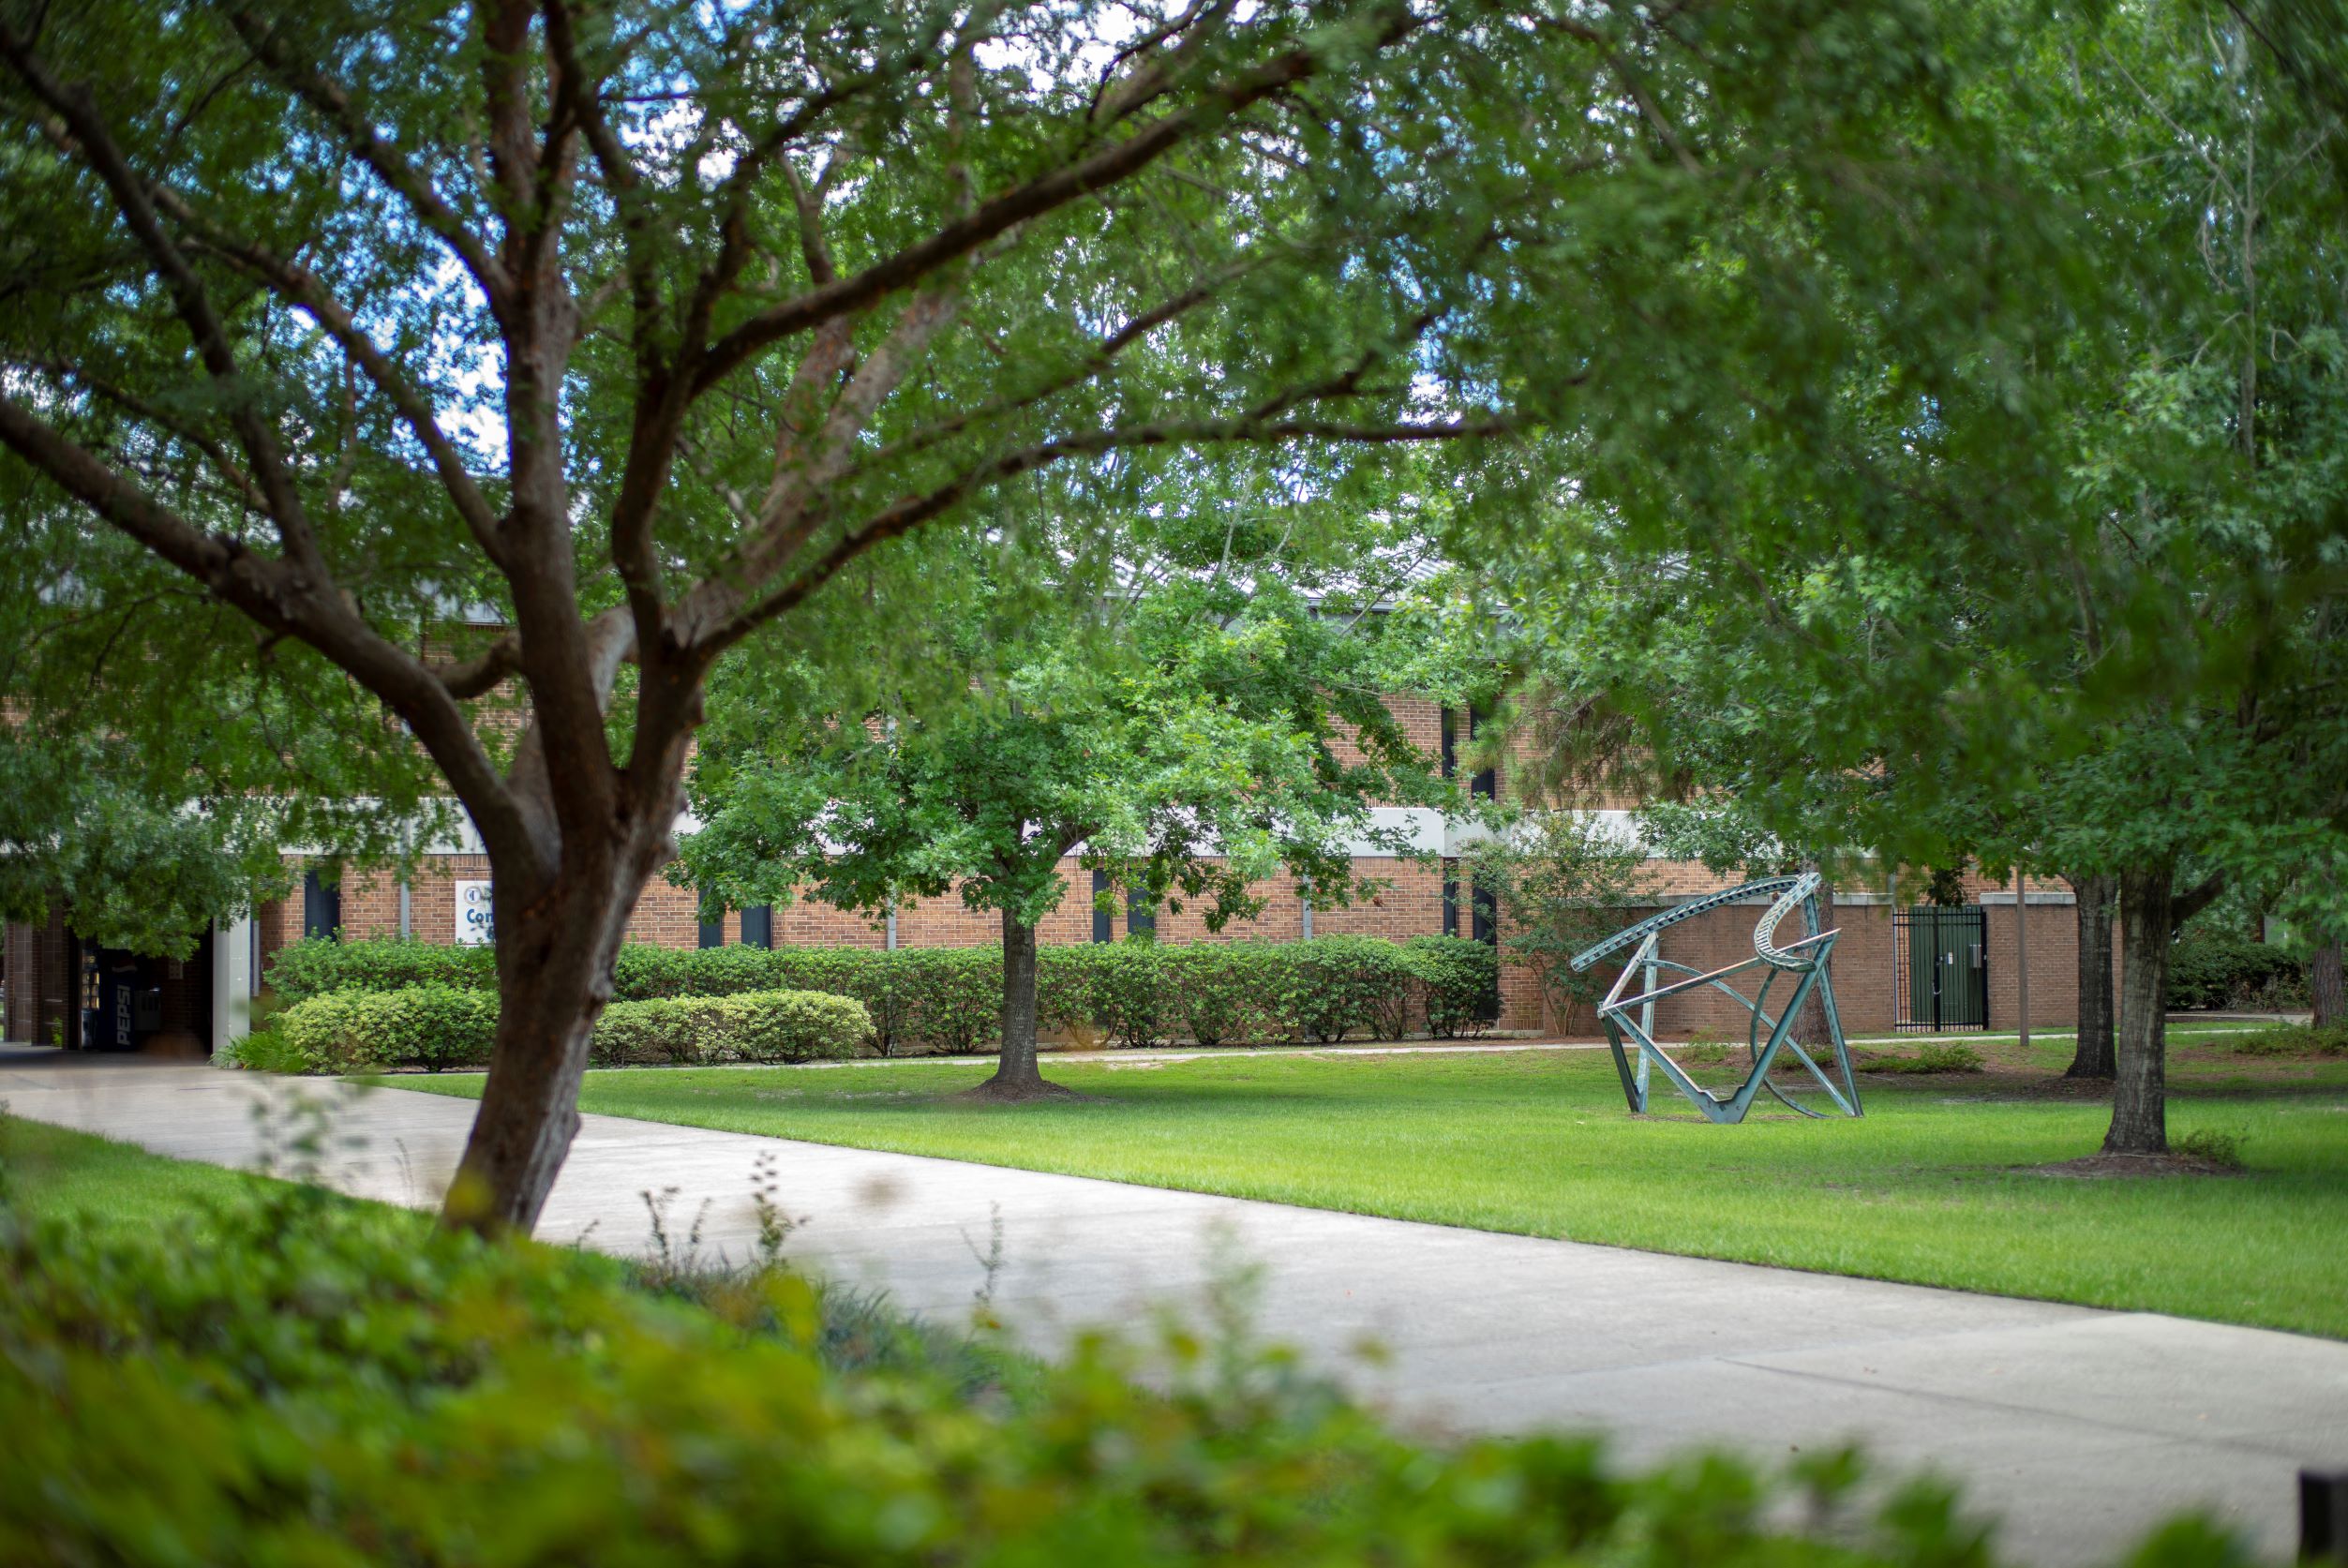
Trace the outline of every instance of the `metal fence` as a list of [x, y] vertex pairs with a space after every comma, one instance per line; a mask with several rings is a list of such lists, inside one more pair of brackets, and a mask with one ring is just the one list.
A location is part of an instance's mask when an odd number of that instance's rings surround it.
[[1984, 1030], [1989, 1026], [1986, 912], [1979, 905], [1949, 906], [1921, 905], [1892, 916], [1895, 978], [1895, 1031], [1907, 1032]]

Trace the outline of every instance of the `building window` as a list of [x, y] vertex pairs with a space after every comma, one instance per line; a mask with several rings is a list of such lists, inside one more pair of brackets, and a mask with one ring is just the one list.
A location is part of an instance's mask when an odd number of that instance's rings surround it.
[[1103, 901], [1109, 889], [1109, 880], [1105, 871], [1096, 870], [1092, 874], [1093, 909], [1091, 940], [1095, 943], [1106, 943], [1114, 940], [1113, 915]]
[[743, 945], [764, 948], [771, 948], [773, 945], [772, 931], [772, 906], [763, 904], [745, 907], [741, 912], [741, 941]]
[[1129, 889], [1127, 903], [1127, 926], [1129, 938], [1136, 936], [1155, 936], [1156, 923], [1154, 904], [1137, 889]]
[[[1494, 798], [1496, 791], [1496, 769], [1488, 768], [1476, 773], [1471, 780], [1470, 792], [1472, 796], [1488, 799]], [[1480, 719], [1484, 718], [1473, 705], [1468, 710], [1468, 737], [1473, 741], [1476, 737]], [[1451, 770], [1447, 766], [1445, 770], [1447, 776]]]
[[1444, 877], [1442, 889], [1442, 934], [1447, 937], [1457, 937], [1458, 933], [1458, 860], [1451, 859], [1444, 862]]
[[[724, 911], [720, 907], [717, 912], [718, 918], [713, 921], [705, 918], [698, 921], [697, 947], [702, 949], [715, 948], [724, 946]], [[705, 911], [711, 907], [705, 896], [700, 908]]]
[[340, 886], [322, 881], [318, 871], [312, 870], [305, 873], [303, 936], [339, 940], [341, 923]]

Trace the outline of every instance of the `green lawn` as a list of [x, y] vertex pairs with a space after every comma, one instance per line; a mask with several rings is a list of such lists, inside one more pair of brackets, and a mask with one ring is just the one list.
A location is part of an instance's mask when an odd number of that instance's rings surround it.
[[[591, 1112], [1038, 1169], [1443, 1223], [2348, 1336], [2348, 1063], [2236, 1060], [2184, 1035], [2173, 1055], [2172, 1135], [2207, 1129], [2242, 1136], [2243, 1174], [2086, 1180], [2027, 1170], [2094, 1152], [2108, 1118], [2108, 1107], [2049, 1084], [2069, 1047], [1985, 1045], [1993, 1073], [1898, 1079], [1868, 1075], [1864, 1120], [1811, 1121], [1759, 1112], [1742, 1127], [1713, 1127], [1659, 1097], [1660, 1115], [1632, 1119], [1604, 1052], [1327, 1057], [1236, 1054], [1185, 1062], [1048, 1062], [1046, 1072], [1089, 1098], [1019, 1108], [974, 1107], [950, 1097], [989, 1071], [986, 1062], [924, 1062], [811, 1068], [634, 1069], [588, 1073], [581, 1106]], [[399, 1078], [400, 1087], [477, 1096], [478, 1075]]]
[[[72, 1218], [99, 1231], [153, 1230], [202, 1217], [208, 1205], [233, 1201], [270, 1178], [217, 1166], [157, 1156], [131, 1144], [21, 1118], [0, 1115], [0, 1180], [10, 1206], [28, 1219]], [[360, 1201], [336, 1198], [334, 1202], [357, 1204]]]

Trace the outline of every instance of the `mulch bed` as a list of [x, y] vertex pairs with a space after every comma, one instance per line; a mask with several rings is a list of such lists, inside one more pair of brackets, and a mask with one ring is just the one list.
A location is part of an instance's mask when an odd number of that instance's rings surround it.
[[2030, 1173], [2065, 1178], [2103, 1179], [2173, 1175], [2240, 1175], [2240, 1170], [2192, 1157], [2176, 1155], [2100, 1154], [2054, 1164], [2025, 1168]]

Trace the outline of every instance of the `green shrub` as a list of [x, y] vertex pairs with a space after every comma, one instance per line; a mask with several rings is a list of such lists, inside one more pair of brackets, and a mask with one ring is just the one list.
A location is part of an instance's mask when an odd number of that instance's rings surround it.
[[2306, 1024], [2281, 1025], [2230, 1035], [2207, 1043], [2212, 1047], [2233, 1054], [2261, 1057], [2348, 1056], [2348, 1023], [2338, 1023], [2320, 1028]]
[[1492, 1021], [1492, 1003], [1498, 993], [1499, 955], [1493, 945], [1458, 937], [1416, 936], [1400, 943], [1404, 963], [1417, 983], [1420, 1005], [1429, 1033], [1439, 1038], [1480, 1037]]
[[1170, 978], [1176, 949], [1146, 940], [1049, 948], [1039, 952], [1039, 1016], [1045, 1026], [1062, 1029], [1087, 1023], [1099, 1029], [1113, 1047], [1163, 1046], [1179, 1028], [1180, 1001]]
[[2172, 1009], [2275, 1010], [2307, 1003], [2309, 977], [2306, 960], [2279, 946], [2253, 942], [2236, 937], [2195, 932], [2179, 940], [2171, 948], [2165, 1004]]
[[[591, 1057], [600, 1066], [655, 1063], [782, 1062], [858, 1055], [872, 1043], [873, 1029], [862, 1007], [851, 998], [815, 993], [772, 990], [721, 996], [666, 997], [608, 1005], [591, 1039]], [[486, 1066], [493, 1043], [498, 1009], [493, 994], [439, 985], [412, 985], [401, 991], [327, 993], [296, 1004], [278, 1014], [268, 1053], [275, 1070], [348, 1073], [414, 1066], [432, 1070]], [[260, 1066], [240, 1050], [238, 1060]]]
[[731, 1005], [725, 1023], [728, 1048], [741, 1060], [756, 1063], [780, 1063], [860, 1055], [874, 1045], [874, 1029], [865, 1008], [853, 998], [801, 990], [753, 993], [724, 1000]]
[[214, 1054], [217, 1065], [280, 1074], [300, 1074], [312, 1070], [306, 1053], [288, 1042], [281, 1031], [271, 1025], [254, 1029], [242, 1038], [229, 1041]]
[[292, 1004], [330, 992], [398, 990], [411, 985], [438, 984], [465, 989], [495, 989], [494, 951], [491, 948], [437, 945], [414, 938], [386, 937], [344, 942], [321, 937], [301, 939], [278, 948], [268, 961], [265, 979], [283, 1000]]
[[667, 997], [609, 1004], [599, 1021], [590, 1044], [594, 1061], [605, 1066], [653, 1064], [778, 1063], [858, 1056], [874, 1045], [874, 1031], [866, 1009], [853, 998], [815, 992], [766, 991], [718, 996]]
[[1270, 1017], [1264, 1004], [1267, 977], [1288, 945], [1249, 942], [1211, 942], [1164, 948], [1162, 961], [1167, 982], [1172, 989], [1176, 1031], [1204, 1047], [1256, 1043], [1272, 1037]]
[[971, 1054], [992, 1046], [999, 1037], [1002, 1007], [1003, 962], [1000, 947], [963, 948], [902, 949], [886, 957], [894, 973], [902, 1014], [899, 1027], [905, 1042], [942, 1054]]
[[1266, 1004], [1272, 1028], [1282, 1040], [1337, 1044], [1352, 1034], [1382, 1034], [1405, 1012], [1413, 978], [1397, 944], [1373, 937], [1336, 935], [1284, 946], [1282, 956], [1266, 969]]
[[673, 997], [607, 1003], [591, 1037], [591, 1060], [598, 1067], [637, 1066], [664, 1062], [680, 1063], [693, 1060], [691, 1033], [685, 1016]]
[[1960, 1042], [1925, 1041], [1911, 1056], [1870, 1052], [1854, 1053], [1854, 1066], [1865, 1072], [1902, 1074], [1972, 1073], [1984, 1071], [1984, 1059], [1975, 1048]]
[[328, 992], [297, 1003], [277, 1014], [275, 1030], [290, 1052], [311, 1071], [346, 1073], [396, 1067], [422, 1067], [430, 1070], [486, 1065], [492, 1046], [497, 1016], [497, 1002], [490, 993], [441, 984], [413, 984], [395, 992]]
[[[1481, 1032], [1497, 982], [1498, 955], [1490, 946], [1457, 938], [1421, 937], [1399, 943], [1366, 936], [1327, 936], [1305, 943], [1210, 942], [1175, 946], [1146, 941], [1043, 948], [1039, 953], [1039, 1018], [1047, 1030], [1100, 1032], [1114, 1046], [1159, 1045], [1186, 1038], [1209, 1046], [1402, 1037], [1422, 1027], [1445, 1038]], [[615, 965], [613, 1007], [787, 991], [829, 993], [861, 1004], [880, 1053], [971, 1053], [991, 1049], [999, 1030], [1002, 963], [1000, 947], [882, 950], [861, 948], [671, 949], [634, 944], [621, 948]], [[271, 980], [296, 1006], [326, 996], [415, 989], [493, 994], [496, 979], [487, 948], [453, 948], [397, 938], [354, 942], [307, 941], [283, 948]], [[645, 1022], [673, 1015], [652, 1011], [625, 1025], [612, 1059], [650, 1062], [683, 1046], [643, 1045], [645, 1029], [674, 1042], [682, 1026]], [[352, 1070], [337, 1056], [331, 1070]]]
[[326, 993], [284, 1008], [276, 1017], [274, 1033], [281, 1043], [286, 1069], [306, 1072], [339, 1072], [358, 1067], [371, 1068], [384, 1065], [377, 1062], [355, 1063], [351, 1059], [356, 1047], [353, 1026], [356, 1001], [368, 993]]
[[2237, 1172], [2244, 1169], [2243, 1146], [2246, 1137], [2241, 1133], [2205, 1128], [2185, 1133], [2172, 1142], [2171, 1152], [2177, 1157], [2199, 1161], [2217, 1170]]
[[[1870, 1524], [1849, 1455], [1822, 1455], [1774, 1481], [1718, 1456], [1626, 1474], [1588, 1439], [1488, 1440], [1438, 1446], [1407, 1440], [1281, 1359], [1169, 1335], [1159, 1387], [1137, 1380], [1138, 1352], [1114, 1339], [1082, 1340], [1066, 1362], [975, 1387], [965, 1365], [888, 1350], [872, 1371], [843, 1365], [842, 1324], [815, 1286], [784, 1271], [745, 1272], [682, 1301], [633, 1287], [613, 1262], [559, 1248], [486, 1244], [385, 1213], [287, 1190], [167, 1232], [90, 1234], [0, 1214], [0, 1561], [36, 1564], [250, 1562], [460, 1565], [830, 1563], [845, 1568], [1111, 1562], [1139, 1568], [1335, 1564], [1760, 1568], [1816, 1561], [1853, 1568], [1924, 1568], [1983, 1561], [1978, 1532], [1941, 1488], [1899, 1489]], [[2210, 1568], [2239, 1560], [2207, 1529], [2171, 1526], [2157, 1549], [2163, 1568]], [[1786, 1537], [1791, 1518], [1813, 1520], [1833, 1544]]]

